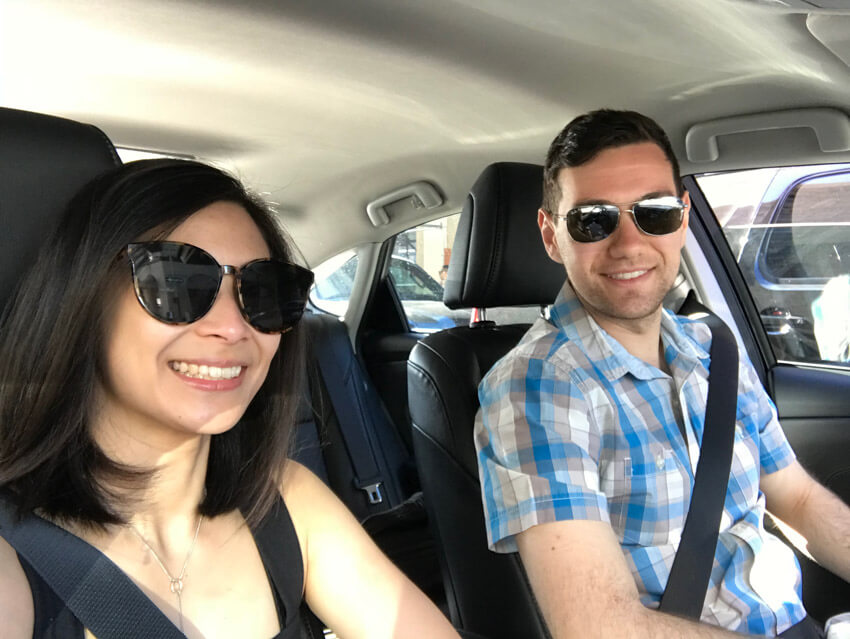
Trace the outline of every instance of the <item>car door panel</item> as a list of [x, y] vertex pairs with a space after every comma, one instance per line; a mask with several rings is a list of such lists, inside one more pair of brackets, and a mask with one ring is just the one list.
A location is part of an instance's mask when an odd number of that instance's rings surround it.
[[850, 458], [847, 454], [850, 431], [850, 375], [843, 372], [801, 368], [788, 365], [776, 365], [771, 372], [772, 382], [781, 424], [802, 465], [823, 484], [842, 498], [845, 502], [850, 503]]
[[[758, 311], [737, 263], [711, 210], [693, 179], [686, 178], [685, 183], [690, 192], [693, 206], [691, 229], [710, 266], [711, 273], [700, 273], [700, 278], [712, 277], [722, 291], [750, 356], [777, 407], [780, 423], [801, 464], [814, 476], [846, 502], [850, 503], [850, 408], [850, 370], [839, 366], [777, 362]], [[809, 614], [822, 621], [832, 615], [846, 610], [850, 601], [850, 585], [795, 549], [803, 571], [803, 599]]]

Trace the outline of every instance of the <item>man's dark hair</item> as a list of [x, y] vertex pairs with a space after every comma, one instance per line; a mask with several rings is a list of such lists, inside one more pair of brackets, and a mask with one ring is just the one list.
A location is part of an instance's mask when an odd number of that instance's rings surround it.
[[557, 211], [562, 194], [557, 179], [561, 168], [580, 166], [590, 161], [603, 150], [644, 142], [654, 143], [660, 147], [670, 162], [678, 196], [684, 193], [680, 178], [678, 162], [666, 133], [654, 120], [637, 112], [606, 109], [601, 109], [578, 116], [566, 125], [553, 141], [548, 150], [544, 167], [543, 199], [542, 210], [552, 213]]
[[[130, 286], [130, 270], [122, 253], [129, 242], [163, 238], [195, 212], [215, 202], [226, 201], [242, 205], [257, 226], [274, 257], [293, 262], [293, 249], [265, 204], [247, 192], [238, 180], [213, 167], [185, 160], [147, 160], [127, 164], [97, 177], [76, 195], [22, 283], [0, 327], [0, 486], [12, 494], [22, 511], [38, 510], [51, 517], [93, 526], [124, 522], [127, 516], [115, 487], [135, 488], [139, 498], [156, 470], [119, 464], [107, 456], [95, 443], [90, 427], [97, 408], [95, 391], [104, 375], [105, 338], [112, 311], [123, 287]], [[297, 327], [283, 335], [266, 379], [239, 422], [228, 431], [211, 437], [205, 495], [199, 512], [210, 517], [240, 508], [250, 523], [257, 523], [277, 497], [302, 384], [303, 344]]]

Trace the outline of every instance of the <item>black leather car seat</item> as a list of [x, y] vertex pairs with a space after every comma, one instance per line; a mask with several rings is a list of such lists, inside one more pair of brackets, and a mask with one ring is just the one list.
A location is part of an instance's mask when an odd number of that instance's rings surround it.
[[[490, 367], [516, 344], [528, 328], [528, 324], [499, 326], [482, 320], [473, 326], [448, 329], [428, 336], [413, 348], [408, 363], [408, 387], [415, 453], [432, 528], [440, 551], [450, 614], [455, 626], [496, 639], [532, 639], [549, 637], [517, 554], [501, 555], [488, 551], [473, 434], [474, 418], [479, 406], [477, 386]], [[542, 195], [542, 166], [501, 162], [486, 168], [470, 191], [461, 216], [451, 258], [444, 301], [451, 308], [490, 308], [498, 306], [547, 305], [553, 302], [565, 278], [564, 267], [551, 261], [545, 252], [536, 221]]]
[[40, 244], [61, 215], [72, 195], [97, 175], [121, 163], [111, 142], [102, 131], [93, 126], [61, 118], [0, 107], [0, 230], [0, 311], [7, 304], [18, 281], [34, 260]]

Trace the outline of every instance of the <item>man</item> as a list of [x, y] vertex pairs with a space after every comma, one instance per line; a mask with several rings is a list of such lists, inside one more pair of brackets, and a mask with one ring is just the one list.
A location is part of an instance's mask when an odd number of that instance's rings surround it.
[[777, 421], [776, 412], [745, 355], [741, 355], [733, 462], [717, 548], [700, 624], [655, 611], [664, 590], [687, 514], [704, 422], [711, 334], [707, 326], [662, 311], [662, 301], [677, 275], [688, 222], [689, 197], [680, 183], [678, 164], [667, 136], [653, 120], [633, 112], [600, 110], [575, 118], [554, 140], [545, 159], [543, 204], [537, 220], [547, 254], [566, 268], [567, 280], [547, 319], [538, 320], [519, 343], [484, 379], [480, 388], [481, 407], [475, 429], [489, 542], [496, 552], [518, 551], [553, 637], [730, 637], [732, 631], [759, 636], [819, 636], [802, 605], [800, 570], [792, 551], [763, 529], [765, 507], [803, 534], [814, 557], [845, 579], [850, 578], [850, 509], [808, 476], [796, 460]]

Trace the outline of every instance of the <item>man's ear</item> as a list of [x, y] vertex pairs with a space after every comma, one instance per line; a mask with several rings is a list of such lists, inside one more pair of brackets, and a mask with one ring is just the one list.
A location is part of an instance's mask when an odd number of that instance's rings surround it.
[[555, 225], [556, 219], [547, 214], [541, 207], [538, 211], [538, 224], [545, 249], [549, 257], [554, 261], [558, 263], [563, 263], [558, 245]]

